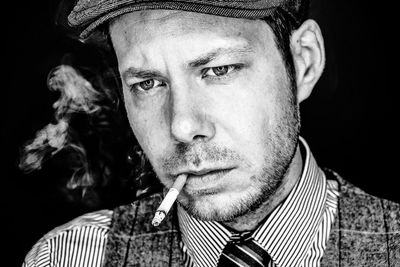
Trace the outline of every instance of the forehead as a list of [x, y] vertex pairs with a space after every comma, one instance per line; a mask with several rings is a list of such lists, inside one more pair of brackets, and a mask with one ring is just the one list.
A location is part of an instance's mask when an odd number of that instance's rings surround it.
[[123, 51], [131, 48], [135, 46], [145, 46], [156, 41], [160, 42], [173, 39], [176, 40], [189, 41], [191, 36], [196, 36], [198, 40], [203, 40], [201, 45], [207, 46], [224, 39], [229, 43], [241, 42], [244, 44], [258, 44], [267, 41], [271, 41], [271, 31], [267, 23], [260, 20], [253, 20], [232, 18], [182, 11], [156, 10], [147, 10], [128, 13], [114, 19], [110, 24], [110, 32], [114, 47], [118, 51]]

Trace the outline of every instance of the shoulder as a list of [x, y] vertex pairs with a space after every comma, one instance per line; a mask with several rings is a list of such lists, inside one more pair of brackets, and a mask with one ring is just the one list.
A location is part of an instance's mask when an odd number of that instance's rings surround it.
[[81, 231], [86, 228], [89, 228], [95, 230], [108, 230], [110, 224], [113, 211], [111, 210], [100, 210], [93, 212], [84, 214], [54, 229], [45, 235], [41, 240], [45, 239], [46, 240], [51, 239], [64, 234], [69, 233], [67, 232]]
[[105, 245], [111, 223], [113, 210], [100, 210], [85, 214], [74, 219], [69, 222], [54, 229], [45, 235], [35, 244], [27, 255], [23, 266], [67, 266], [73, 265], [80, 266], [80, 262], [91, 260], [95, 262], [89, 266], [100, 266]]
[[340, 256], [342, 261], [356, 265], [364, 263], [368, 266], [372, 264], [389, 262], [400, 264], [400, 204], [395, 202], [372, 195], [342, 178], [341, 176], [332, 171], [328, 171], [327, 176], [337, 181], [339, 185], [339, 197], [337, 214], [330, 239], [331, 245], [341, 251]]
[[325, 173], [331, 173], [328, 177], [335, 179], [339, 185], [339, 191], [340, 195], [339, 200], [339, 208], [343, 216], [346, 215], [346, 218], [352, 221], [352, 225], [366, 225], [362, 223], [368, 221], [371, 225], [367, 224], [372, 227], [379, 222], [384, 222], [394, 228], [392, 230], [396, 229], [400, 231], [400, 204], [386, 199], [375, 196], [354, 185], [350, 182], [341, 177], [342, 176], [331, 170], [329, 170]]

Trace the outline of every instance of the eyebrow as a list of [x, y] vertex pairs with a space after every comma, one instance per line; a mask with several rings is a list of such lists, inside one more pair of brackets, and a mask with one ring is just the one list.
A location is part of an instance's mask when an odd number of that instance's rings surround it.
[[196, 68], [202, 66], [203, 66], [218, 58], [218, 57], [227, 56], [231, 56], [240, 54], [253, 53], [254, 51], [251, 46], [247, 45], [243, 46], [224, 48], [218, 48], [207, 53], [188, 63], [187, 65], [192, 68]]
[[[253, 53], [254, 51], [252, 47], [248, 45], [233, 47], [225, 48], [219, 48], [210, 51], [203, 55], [202, 55], [186, 64], [189, 68], [197, 68], [203, 66], [220, 57], [225, 56], [231, 56], [249, 53]], [[163, 76], [163, 74], [156, 70], [145, 70], [134, 67], [130, 67], [122, 73], [122, 78], [125, 80], [129, 78], [139, 78], [143, 79]]]
[[144, 79], [149, 78], [162, 76], [162, 73], [158, 71], [154, 70], [143, 70], [133, 67], [129, 67], [128, 69], [123, 72], [122, 77], [125, 80], [129, 78], [134, 78], [132, 77]]

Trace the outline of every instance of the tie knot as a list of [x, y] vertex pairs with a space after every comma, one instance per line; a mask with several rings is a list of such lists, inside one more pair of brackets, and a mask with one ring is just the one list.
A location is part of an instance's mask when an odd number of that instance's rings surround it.
[[248, 241], [248, 240], [252, 239], [252, 233], [250, 231], [246, 231], [246, 232], [237, 233], [233, 233], [233, 234], [230, 239], [230, 242], [237, 244], [243, 243]]

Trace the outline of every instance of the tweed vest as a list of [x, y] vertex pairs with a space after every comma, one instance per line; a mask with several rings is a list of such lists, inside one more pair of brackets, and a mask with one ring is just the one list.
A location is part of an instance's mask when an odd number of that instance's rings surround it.
[[[332, 171], [326, 170], [327, 179], [336, 179], [339, 184], [340, 197], [338, 203], [338, 210], [326, 249], [321, 262], [321, 267], [373, 266], [378, 267], [400, 267], [400, 204], [372, 196], [344, 180]], [[155, 211], [162, 199], [162, 194], [156, 194], [149, 197], [136, 201], [130, 205], [116, 207], [113, 214], [112, 223], [107, 242], [104, 265], [108, 267], [153, 266], [182, 266], [183, 256], [179, 246], [180, 236], [176, 208], [170, 213], [162, 224], [156, 228], [151, 225], [151, 220]]]

